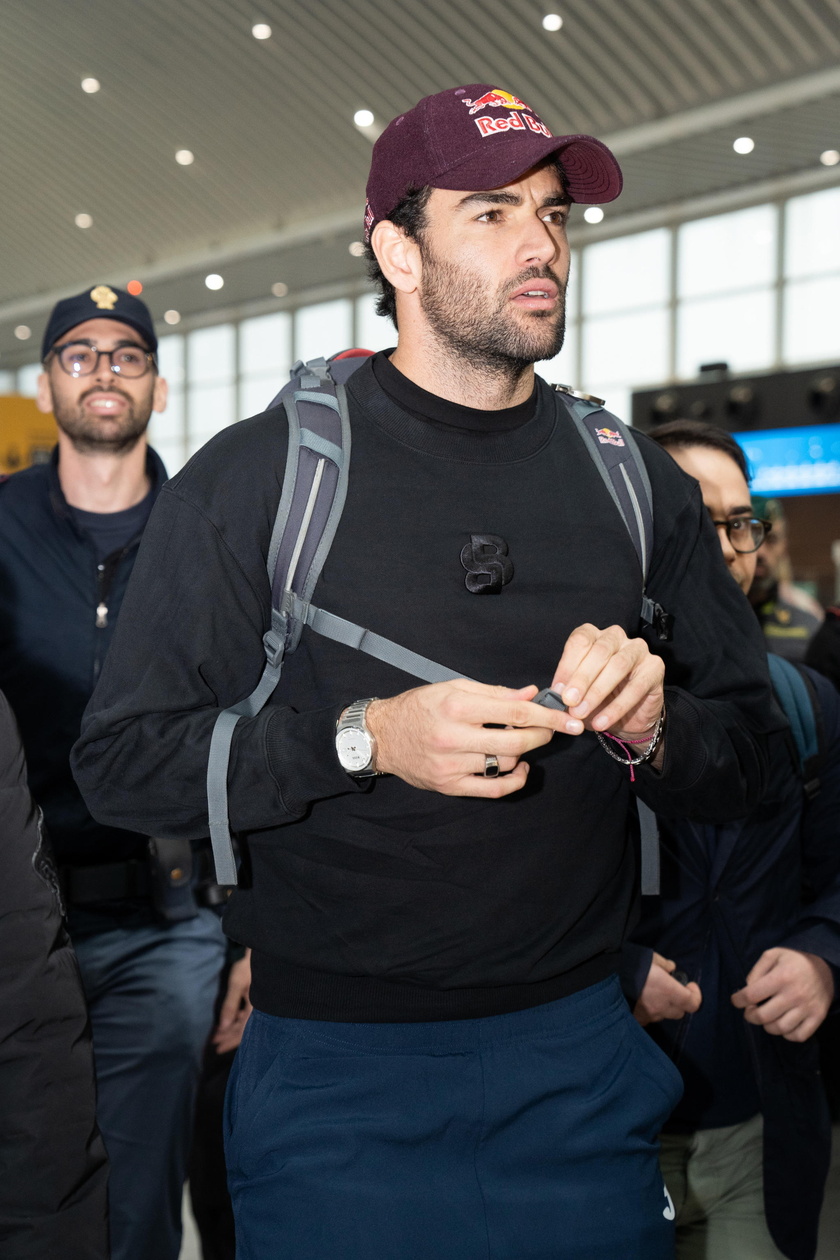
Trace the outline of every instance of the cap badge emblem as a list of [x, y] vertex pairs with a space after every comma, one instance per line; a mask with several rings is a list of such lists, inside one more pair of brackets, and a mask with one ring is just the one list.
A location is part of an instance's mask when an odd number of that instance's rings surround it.
[[90, 291], [89, 296], [98, 309], [112, 311], [118, 300], [118, 296], [108, 285], [98, 285]]

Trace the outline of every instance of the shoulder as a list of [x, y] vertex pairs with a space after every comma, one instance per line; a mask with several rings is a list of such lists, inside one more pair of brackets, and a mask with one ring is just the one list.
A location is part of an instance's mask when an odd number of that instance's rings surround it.
[[212, 514], [213, 508], [233, 499], [252, 499], [263, 491], [273, 489], [282, 484], [288, 440], [288, 424], [285, 410], [281, 404], [255, 416], [230, 425], [208, 441], [166, 485], [165, 492], [173, 494]]

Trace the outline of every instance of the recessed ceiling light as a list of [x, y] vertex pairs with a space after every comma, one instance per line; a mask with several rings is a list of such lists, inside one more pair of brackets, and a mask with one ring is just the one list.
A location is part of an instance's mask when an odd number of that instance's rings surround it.
[[163, 318], [165, 322], [170, 325], [175, 325], [179, 323], [181, 319], [180, 312], [174, 309], [165, 310]]
[[372, 125], [374, 121], [374, 115], [370, 110], [362, 109], [355, 112], [353, 120], [356, 127], [368, 127]]
[[100, 89], [101, 85], [99, 80], [94, 77], [87, 77], [81, 80], [81, 86], [83, 91], [89, 94], [96, 94]]
[[216, 273], [211, 273], [205, 277], [205, 284], [208, 289], [213, 290], [220, 290], [224, 285], [224, 280], [222, 276]]
[[261, 40], [265, 40], [270, 38], [272, 34], [272, 27], [266, 23], [257, 23], [252, 28], [252, 34], [255, 39]]
[[543, 28], [548, 31], [555, 32], [561, 29], [563, 25], [563, 19], [559, 14], [553, 13], [545, 15], [542, 20]]
[[751, 153], [755, 147], [755, 141], [750, 137], [744, 136], [736, 139], [733, 143], [733, 148], [736, 153], [743, 155]]
[[601, 222], [604, 218], [604, 212], [602, 208], [597, 206], [589, 206], [584, 212], [584, 216], [585, 221], [591, 224], [596, 224]]
[[130, 280], [126, 286], [127, 292], [133, 296], [139, 296], [143, 291], [143, 284], [138, 280]]
[[288, 294], [288, 285], [282, 282], [276, 282], [271, 285], [271, 292], [275, 297], [282, 298]]
[[833, 149], [829, 149], [820, 154], [820, 162], [825, 166], [834, 166], [840, 163], [840, 151]]
[[352, 256], [357, 257], [363, 256], [365, 251], [364, 244], [360, 241], [352, 241], [348, 247], [348, 251]]
[[187, 149], [179, 149], [175, 154], [175, 159], [177, 163], [183, 166], [191, 165], [195, 161], [193, 152]]
[[87, 213], [80, 213], [75, 216], [75, 222], [76, 226], [82, 229], [87, 229], [91, 227], [93, 223], [93, 219], [91, 215]]
[[26, 325], [22, 324], [15, 327], [14, 332], [15, 337], [20, 340], [26, 340], [30, 338], [31, 334], [31, 328]]

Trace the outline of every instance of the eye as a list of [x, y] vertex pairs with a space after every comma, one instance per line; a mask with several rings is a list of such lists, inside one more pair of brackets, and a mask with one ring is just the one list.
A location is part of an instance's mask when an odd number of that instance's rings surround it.
[[554, 226], [561, 227], [565, 227], [568, 216], [568, 210], [565, 208], [556, 208], [548, 211], [542, 216], [543, 220]]
[[485, 211], [485, 212], [478, 216], [478, 222], [498, 222], [501, 220], [502, 214], [501, 210], [497, 208]]
[[138, 349], [127, 347], [118, 351], [116, 357], [119, 362], [128, 366], [135, 366], [140, 364], [144, 358], [144, 354]]

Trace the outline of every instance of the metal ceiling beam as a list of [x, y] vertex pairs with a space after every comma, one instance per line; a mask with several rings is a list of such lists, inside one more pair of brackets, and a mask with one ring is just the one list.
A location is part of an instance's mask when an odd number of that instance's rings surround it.
[[654, 121], [619, 130], [600, 138], [620, 157], [651, 149], [725, 126], [763, 116], [785, 108], [790, 108], [840, 92], [840, 67], [831, 67], [822, 71], [781, 82], [737, 96], [716, 101]]

